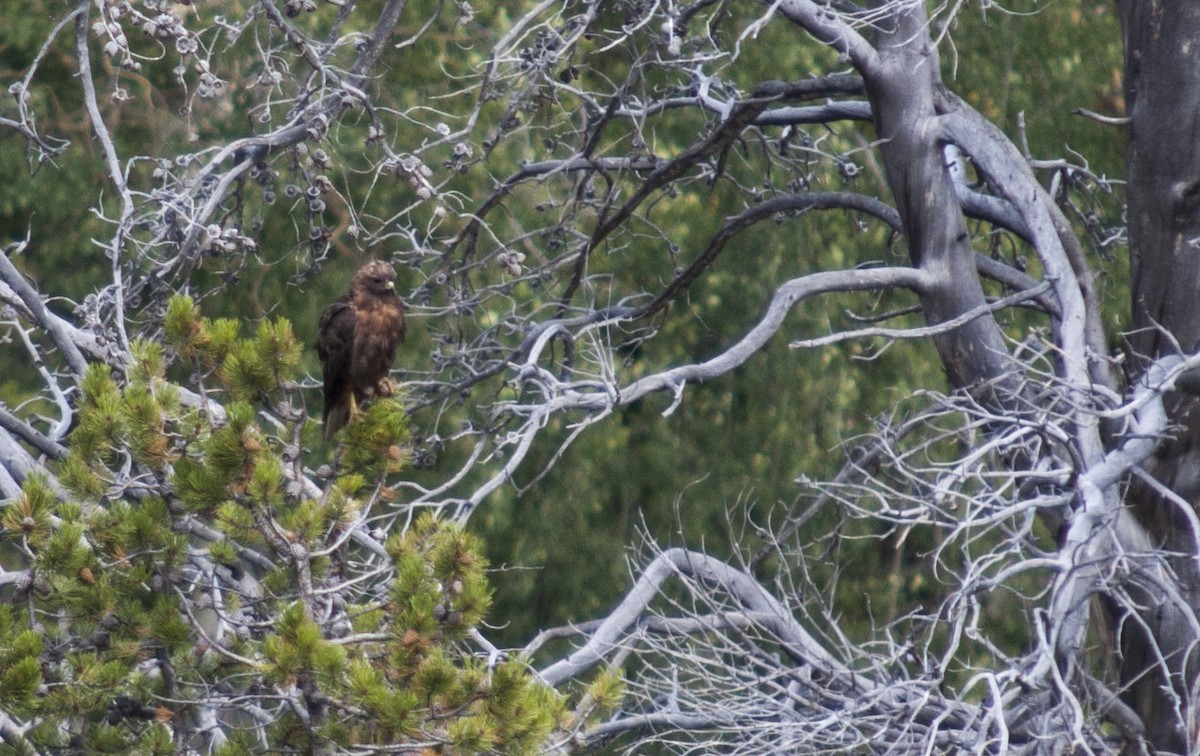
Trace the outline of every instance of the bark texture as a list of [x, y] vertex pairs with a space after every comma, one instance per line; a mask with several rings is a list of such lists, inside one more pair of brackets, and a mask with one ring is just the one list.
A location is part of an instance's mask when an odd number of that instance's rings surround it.
[[[1200, 4], [1187, 0], [1128, 0], [1119, 3], [1125, 47], [1125, 99], [1130, 121], [1127, 146], [1128, 220], [1131, 272], [1133, 369], [1140, 372], [1151, 361], [1168, 354], [1193, 353], [1200, 345]], [[1200, 586], [1194, 561], [1198, 541], [1183, 506], [1194, 508], [1200, 495], [1200, 376], [1190, 375], [1179, 382], [1180, 389], [1166, 399], [1170, 420], [1177, 430], [1148, 464], [1148, 472], [1183, 500], [1172, 502], [1146, 485], [1133, 485], [1128, 496], [1135, 513], [1166, 552], [1184, 555], [1171, 559], [1181, 596], [1194, 611], [1200, 606]], [[1197, 659], [1192, 637], [1147, 637], [1146, 626], [1118, 612], [1114, 619], [1121, 677], [1127, 702], [1140, 714], [1158, 749], [1185, 753], [1196, 746], [1195, 691]], [[1157, 656], [1161, 650], [1169, 675]]]
[[[975, 271], [975, 254], [944, 159], [934, 100], [940, 88], [937, 51], [926, 32], [927, 19], [923, 7], [913, 6], [880, 27], [875, 42], [879, 53], [875, 65], [863, 72], [871, 105], [887, 178], [904, 229], [913, 265], [929, 275], [929, 285], [919, 292], [927, 323], [935, 326], [987, 305], [983, 290]], [[933, 339], [952, 385], [995, 396], [1011, 396], [1017, 386], [1002, 333], [991, 317], [975, 319]]]

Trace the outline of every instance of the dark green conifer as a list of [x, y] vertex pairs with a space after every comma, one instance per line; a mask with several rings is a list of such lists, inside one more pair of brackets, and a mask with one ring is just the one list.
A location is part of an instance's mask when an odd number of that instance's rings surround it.
[[[121, 378], [103, 366], [91, 365], [80, 382], [77, 427], [57, 471], [69, 498], [61, 499], [47, 479], [34, 474], [0, 513], [3, 537], [23, 554], [28, 577], [15, 608], [0, 606], [0, 708], [41, 722], [25, 736], [31, 748], [106, 753], [174, 753], [186, 746], [175, 739], [204, 716], [221, 728], [221, 754], [259, 753], [268, 750], [332, 753], [368, 745], [427, 744], [445, 752], [534, 753], [566, 719], [564, 698], [538, 681], [520, 658], [488, 664], [468, 653], [467, 637], [482, 622], [492, 602], [479, 539], [427, 512], [372, 552], [360, 550], [349, 536], [404, 471], [409, 454], [408, 418], [401, 397], [372, 400], [348, 427], [324, 492], [304, 480], [293, 443], [308, 418], [270, 415], [281, 399], [304, 406], [294, 387], [301, 352], [287, 320], [263, 321], [252, 338], [241, 338], [233, 321], [210, 321], [188, 297], [176, 296], [166, 305], [164, 344], [135, 340], [132, 360]], [[205, 396], [188, 404], [169, 375], [194, 377]], [[301, 449], [301, 459], [327, 453]], [[348, 575], [358, 561], [373, 566]]]

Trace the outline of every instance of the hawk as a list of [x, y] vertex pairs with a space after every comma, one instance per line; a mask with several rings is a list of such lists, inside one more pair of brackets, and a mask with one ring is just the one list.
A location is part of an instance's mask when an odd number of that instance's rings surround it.
[[319, 323], [319, 333], [315, 346], [322, 364], [325, 438], [329, 439], [357, 413], [359, 404], [376, 393], [390, 396], [391, 386], [387, 379], [398, 346], [405, 337], [404, 304], [395, 289], [396, 270], [387, 262], [375, 261], [366, 264], [357, 271], [346, 293], [323, 311]]

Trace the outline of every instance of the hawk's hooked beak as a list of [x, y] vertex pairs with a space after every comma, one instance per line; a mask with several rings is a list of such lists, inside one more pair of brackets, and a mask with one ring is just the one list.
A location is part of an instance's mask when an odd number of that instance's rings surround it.
[[390, 290], [395, 288], [395, 285], [393, 281], [388, 281], [385, 283], [385, 287]]

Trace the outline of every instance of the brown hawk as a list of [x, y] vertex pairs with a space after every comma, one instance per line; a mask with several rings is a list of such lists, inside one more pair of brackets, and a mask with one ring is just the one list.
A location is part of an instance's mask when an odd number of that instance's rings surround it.
[[388, 374], [394, 360], [396, 348], [405, 336], [404, 304], [395, 289], [396, 270], [387, 262], [375, 261], [362, 266], [352, 279], [348, 292], [324, 310], [319, 321], [319, 333], [315, 346], [323, 367], [325, 436], [328, 440], [357, 413], [359, 404], [376, 393], [389, 395], [391, 391]]

